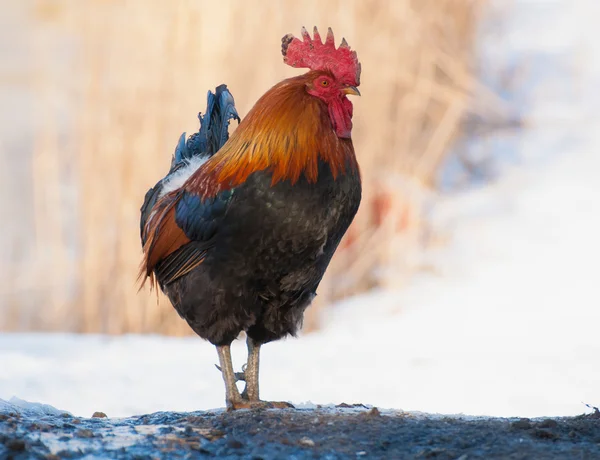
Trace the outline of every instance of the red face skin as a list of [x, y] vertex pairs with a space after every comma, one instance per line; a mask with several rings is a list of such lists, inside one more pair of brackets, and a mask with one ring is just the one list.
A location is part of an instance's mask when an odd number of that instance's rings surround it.
[[308, 93], [323, 100], [327, 104], [329, 111], [329, 115], [335, 131], [339, 138], [351, 138], [353, 108], [352, 104], [347, 97], [345, 91], [350, 85], [342, 83], [328, 75], [320, 75], [311, 82], [308, 86]]

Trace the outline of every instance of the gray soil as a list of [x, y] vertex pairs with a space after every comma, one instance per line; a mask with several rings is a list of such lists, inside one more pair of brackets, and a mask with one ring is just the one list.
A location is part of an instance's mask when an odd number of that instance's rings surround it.
[[359, 458], [511, 459], [600, 459], [600, 412], [570, 418], [512, 419], [432, 416], [379, 410], [358, 405], [332, 408], [300, 409], [177, 413], [165, 412], [119, 419], [110, 419], [99, 413], [93, 418], [78, 418], [68, 414], [35, 416], [14, 412], [0, 414], [0, 459], [19, 459], [98, 458], [131, 459], [203, 458], [207, 457], [260, 459], [289, 458], [324, 458], [328, 459]]

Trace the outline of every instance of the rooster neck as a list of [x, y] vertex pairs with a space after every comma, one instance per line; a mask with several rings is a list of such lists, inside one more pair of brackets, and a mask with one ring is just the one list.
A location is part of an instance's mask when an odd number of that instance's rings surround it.
[[319, 99], [306, 93], [306, 80], [313, 77], [309, 74], [282, 81], [260, 98], [224, 146], [192, 175], [185, 188], [206, 197], [213, 196], [222, 191], [230, 189], [246, 181], [251, 173], [269, 169], [272, 177], [272, 186], [282, 181], [289, 180], [293, 186], [303, 174], [309, 183], [316, 183], [319, 175], [319, 159], [328, 164], [334, 178], [351, 170], [359, 171], [351, 138], [338, 138], [331, 122], [326, 104]]

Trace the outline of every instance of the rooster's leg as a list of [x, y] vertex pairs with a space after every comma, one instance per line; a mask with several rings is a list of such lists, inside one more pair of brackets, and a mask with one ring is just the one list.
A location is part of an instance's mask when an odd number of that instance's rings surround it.
[[259, 398], [259, 360], [261, 343], [254, 340], [248, 336], [247, 340], [248, 356], [247, 364], [244, 370], [244, 378], [246, 385], [242, 395], [243, 402], [239, 405], [236, 405], [236, 408], [293, 408], [292, 405], [286, 402], [279, 402], [261, 401]]
[[261, 344], [248, 337], [247, 338], [248, 358], [246, 367], [244, 371], [246, 384], [245, 388], [242, 394], [243, 398], [249, 401], [259, 401], [259, 357]]
[[233, 370], [230, 348], [230, 345], [225, 345], [223, 346], [217, 346], [217, 350], [219, 358], [221, 372], [225, 383], [226, 395], [226, 403], [228, 409], [234, 409], [242, 400], [242, 399], [236, 384], [236, 376]]

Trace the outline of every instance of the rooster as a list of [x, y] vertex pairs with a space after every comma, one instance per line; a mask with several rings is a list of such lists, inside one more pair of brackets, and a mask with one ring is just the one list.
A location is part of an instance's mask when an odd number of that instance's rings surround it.
[[[209, 95], [206, 115], [200, 116], [201, 130], [186, 141], [183, 134], [176, 149], [169, 174], [147, 193], [142, 210], [141, 229], [144, 255], [140, 272], [143, 284], [149, 278], [153, 287], [158, 285], [193, 331], [216, 346], [225, 388], [227, 408], [290, 407], [287, 403], [261, 401], [259, 397], [259, 354], [261, 345], [297, 333], [305, 311], [315, 296], [319, 284], [336, 249], [358, 210], [361, 198], [361, 180], [351, 137], [353, 107], [346, 95], [359, 95], [360, 64], [345, 40], [336, 49], [331, 28], [323, 44], [316, 26], [313, 39], [303, 27], [301, 40], [288, 33], [282, 40], [283, 61], [292, 67], [309, 69], [308, 73], [281, 81], [262, 96], [228, 139], [227, 129], [232, 118], [239, 121], [232, 96], [224, 85]], [[247, 337], [248, 359], [243, 372], [234, 372], [229, 347], [242, 331]], [[245, 380], [245, 389], [241, 394], [236, 383]]]

